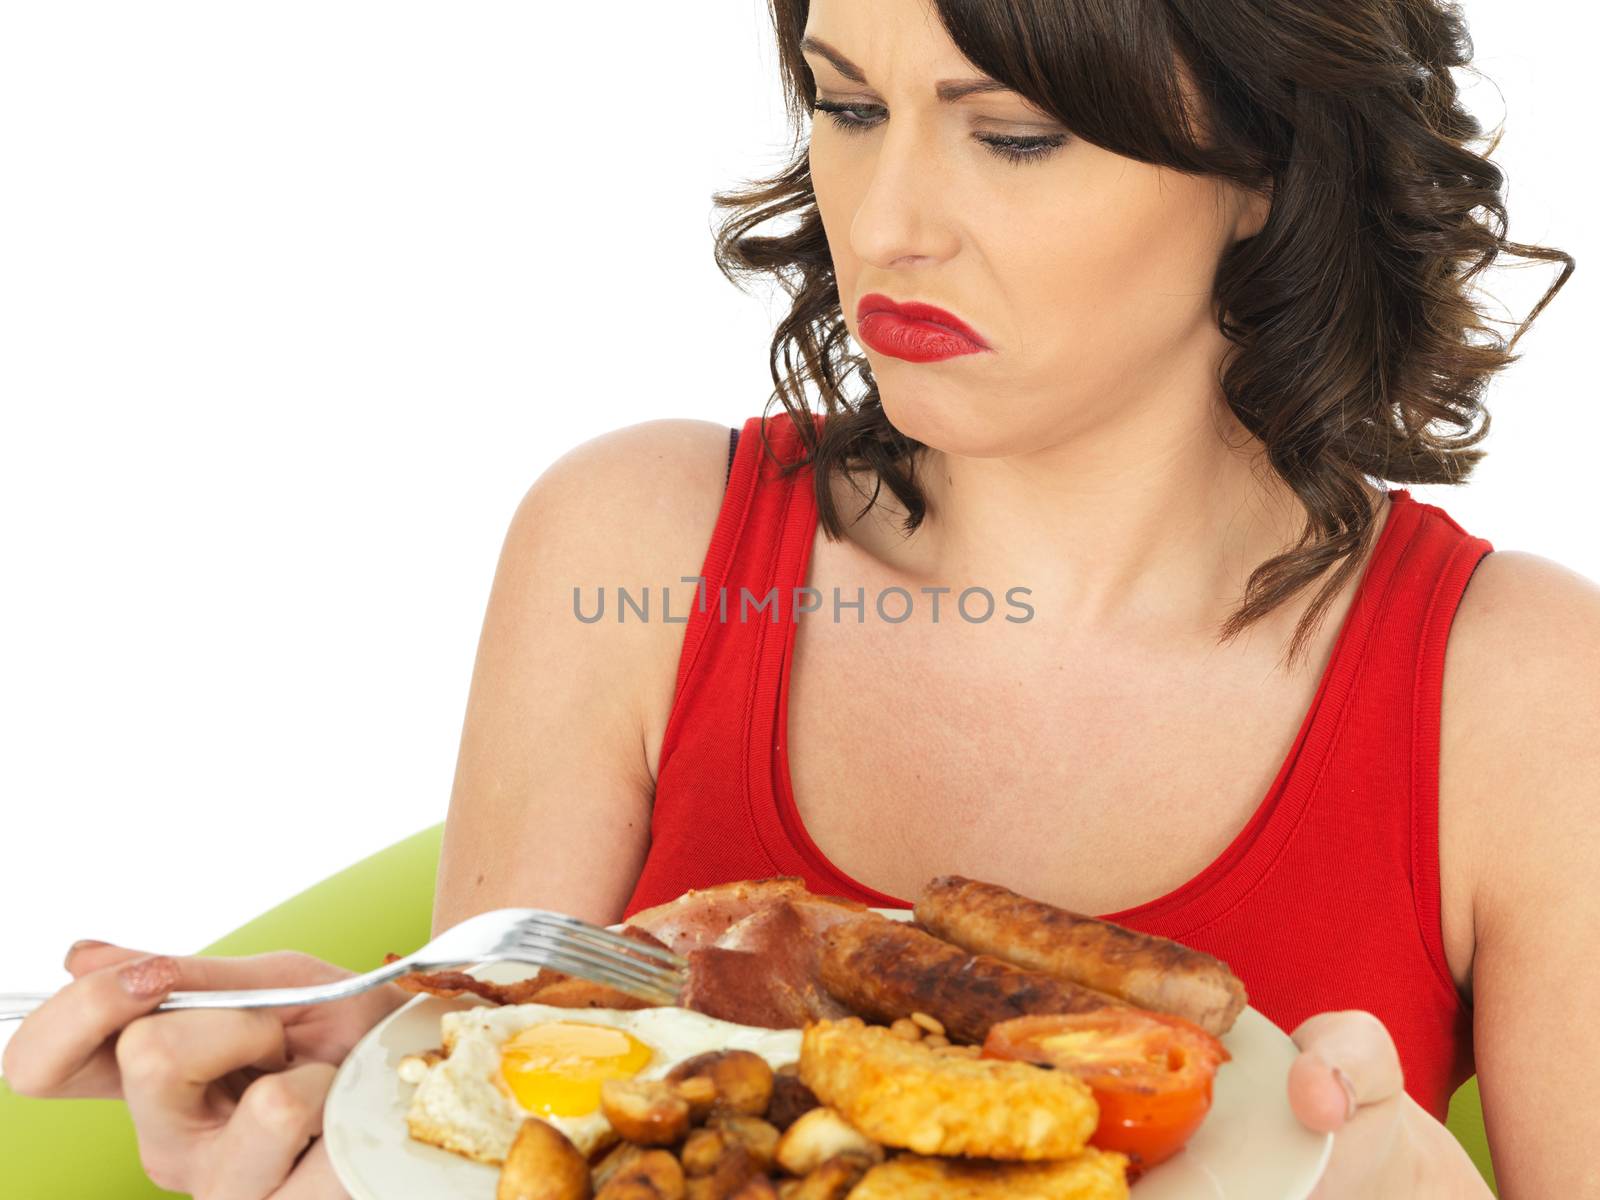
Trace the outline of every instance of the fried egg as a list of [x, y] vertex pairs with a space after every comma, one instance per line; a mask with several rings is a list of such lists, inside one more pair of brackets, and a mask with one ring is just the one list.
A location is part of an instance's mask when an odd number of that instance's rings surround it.
[[505, 1006], [482, 1005], [444, 1013], [441, 1019], [442, 1059], [427, 1055], [407, 1056], [398, 1064], [402, 1081], [417, 1080], [406, 1115], [411, 1137], [488, 1164], [501, 1165], [524, 1118], [535, 1115], [560, 1129], [585, 1156], [614, 1139], [614, 1131], [599, 1109], [600, 1087], [608, 1079], [661, 1077], [686, 1058], [711, 1050], [744, 1049], [760, 1055], [776, 1068], [799, 1059], [800, 1030], [774, 1030], [734, 1024], [674, 1006], [635, 1010], [571, 1009], [531, 1003]]

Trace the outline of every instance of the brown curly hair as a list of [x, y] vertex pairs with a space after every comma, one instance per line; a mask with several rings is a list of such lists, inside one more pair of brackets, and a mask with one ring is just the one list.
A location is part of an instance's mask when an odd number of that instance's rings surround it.
[[[1332, 599], [1365, 557], [1376, 523], [1362, 478], [1421, 484], [1461, 483], [1484, 453], [1475, 447], [1490, 427], [1482, 395], [1491, 376], [1513, 362], [1515, 342], [1575, 270], [1574, 258], [1561, 250], [1507, 241], [1503, 173], [1490, 159], [1502, 131], [1479, 153], [1480, 125], [1460, 101], [1451, 70], [1469, 63], [1473, 47], [1459, 5], [1419, 0], [931, 0], [947, 33], [966, 58], [1090, 142], [1132, 159], [1271, 191], [1271, 211], [1260, 233], [1233, 244], [1220, 259], [1212, 295], [1220, 329], [1232, 345], [1218, 377], [1226, 403], [1306, 509], [1306, 521], [1296, 545], [1253, 569], [1242, 601], [1218, 629], [1225, 642], [1334, 568], [1296, 626], [1287, 657], [1299, 656]], [[810, 0], [768, 0], [796, 143], [792, 160], [776, 174], [712, 196], [729, 213], [716, 228], [716, 264], [734, 284], [772, 275], [793, 300], [774, 333], [769, 357], [774, 393], [798, 426], [807, 453], [788, 470], [812, 463], [821, 525], [832, 540], [844, 536], [829, 478], [863, 472], [873, 483], [864, 514], [886, 486], [908, 513], [902, 527], [914, 531], [927, 511], [914, 471], [922, 445], [889, 424], [865, 356], [852, 353], [810, 175], [805, 127], [817, 88], [799, 48]], [[1469, 293], [1474, 279], [1504, 252], [1565, 266], [1507, 344]], [[1181, 61], [1203, 106], [1204, 143], [1191, 122], [1177, 65]], [[827, 418], [818, 435], [802, 389], [815, 383]], [[793, 215], [789, 232], [757, 235], [758, 225]], [[853, 401], [843, 391], [851, 372], [859, 373], [865, 390]]]

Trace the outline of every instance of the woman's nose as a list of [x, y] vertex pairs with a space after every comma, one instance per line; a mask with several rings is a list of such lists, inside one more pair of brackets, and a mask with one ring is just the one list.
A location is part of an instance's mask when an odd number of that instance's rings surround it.
[[872, 152], [855, 160], [867, 174], [850, 227], [852, 249], [861, 260], [883, 268], [902, 266], [920, 259], [941, 260], [953, 254], [958, 241], [948, 208], [949, 189], [942, 184], [937, 151], [909, 124], [897, 129], [886, 125]]

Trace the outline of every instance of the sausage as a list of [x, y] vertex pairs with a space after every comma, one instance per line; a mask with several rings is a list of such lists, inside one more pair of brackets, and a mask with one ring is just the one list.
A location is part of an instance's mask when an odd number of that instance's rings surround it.
[[1000, 886], [954, 876], [940, 876], [928, 885], [915, 907], [916, 921], [934, 934], [975, 954], [996, 956], [1011, 964], [1107, 993], [1137, 1007], [1187, 1018], [1217, 1037], [1229, 1030], [1248, 1001], [1243, 984], [1222, 961], [1179, 943], [1029, 899]]
[[1044, 973], [1021, 968], [994, 957], [973, 954], [910, 925], [880, 917], [865, 917], [835, 925], [824, 934], [819, 964], [822, 984], [833, 996], [859, 1014], [889, 1023], [918, 1011], [936, 1017], [953, 1040], [980, 1044], [993, 1024], [1020, 1015], [1081, 1012], [1121, 1004], [1113, 998]]

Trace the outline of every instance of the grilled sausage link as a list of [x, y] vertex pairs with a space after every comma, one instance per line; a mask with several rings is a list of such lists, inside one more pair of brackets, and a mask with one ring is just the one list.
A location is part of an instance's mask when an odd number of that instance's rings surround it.
[[1030, 899], [999, 886], [955, 876], [941, 876], [930, 883], [914, 908], [917, 921], [936, 935], [973, 953], [995, 956], [1011, 964], [1107, 993], [1138, 1007], [1184, 1017], [1218, 1037], [1230, 1029], [1248, 1000], [1242, 982], [1218, 959], [1168, 939], [1142, 933]]
[[837, 924], [824, 933], [819, 965], [822, 984], [829, 993], [860, 1015], [888, 1023], [921, 1011], [941, 1021], [952, 1041], [981, 1043], [993, 1023], [1023, 1015], [1082, 1012], [1120, 1004], [1115, 999], [1046, 974], [1021, 968], [992, 957], [972, 954], [905, 923], [878, 917], [864, 917]]

